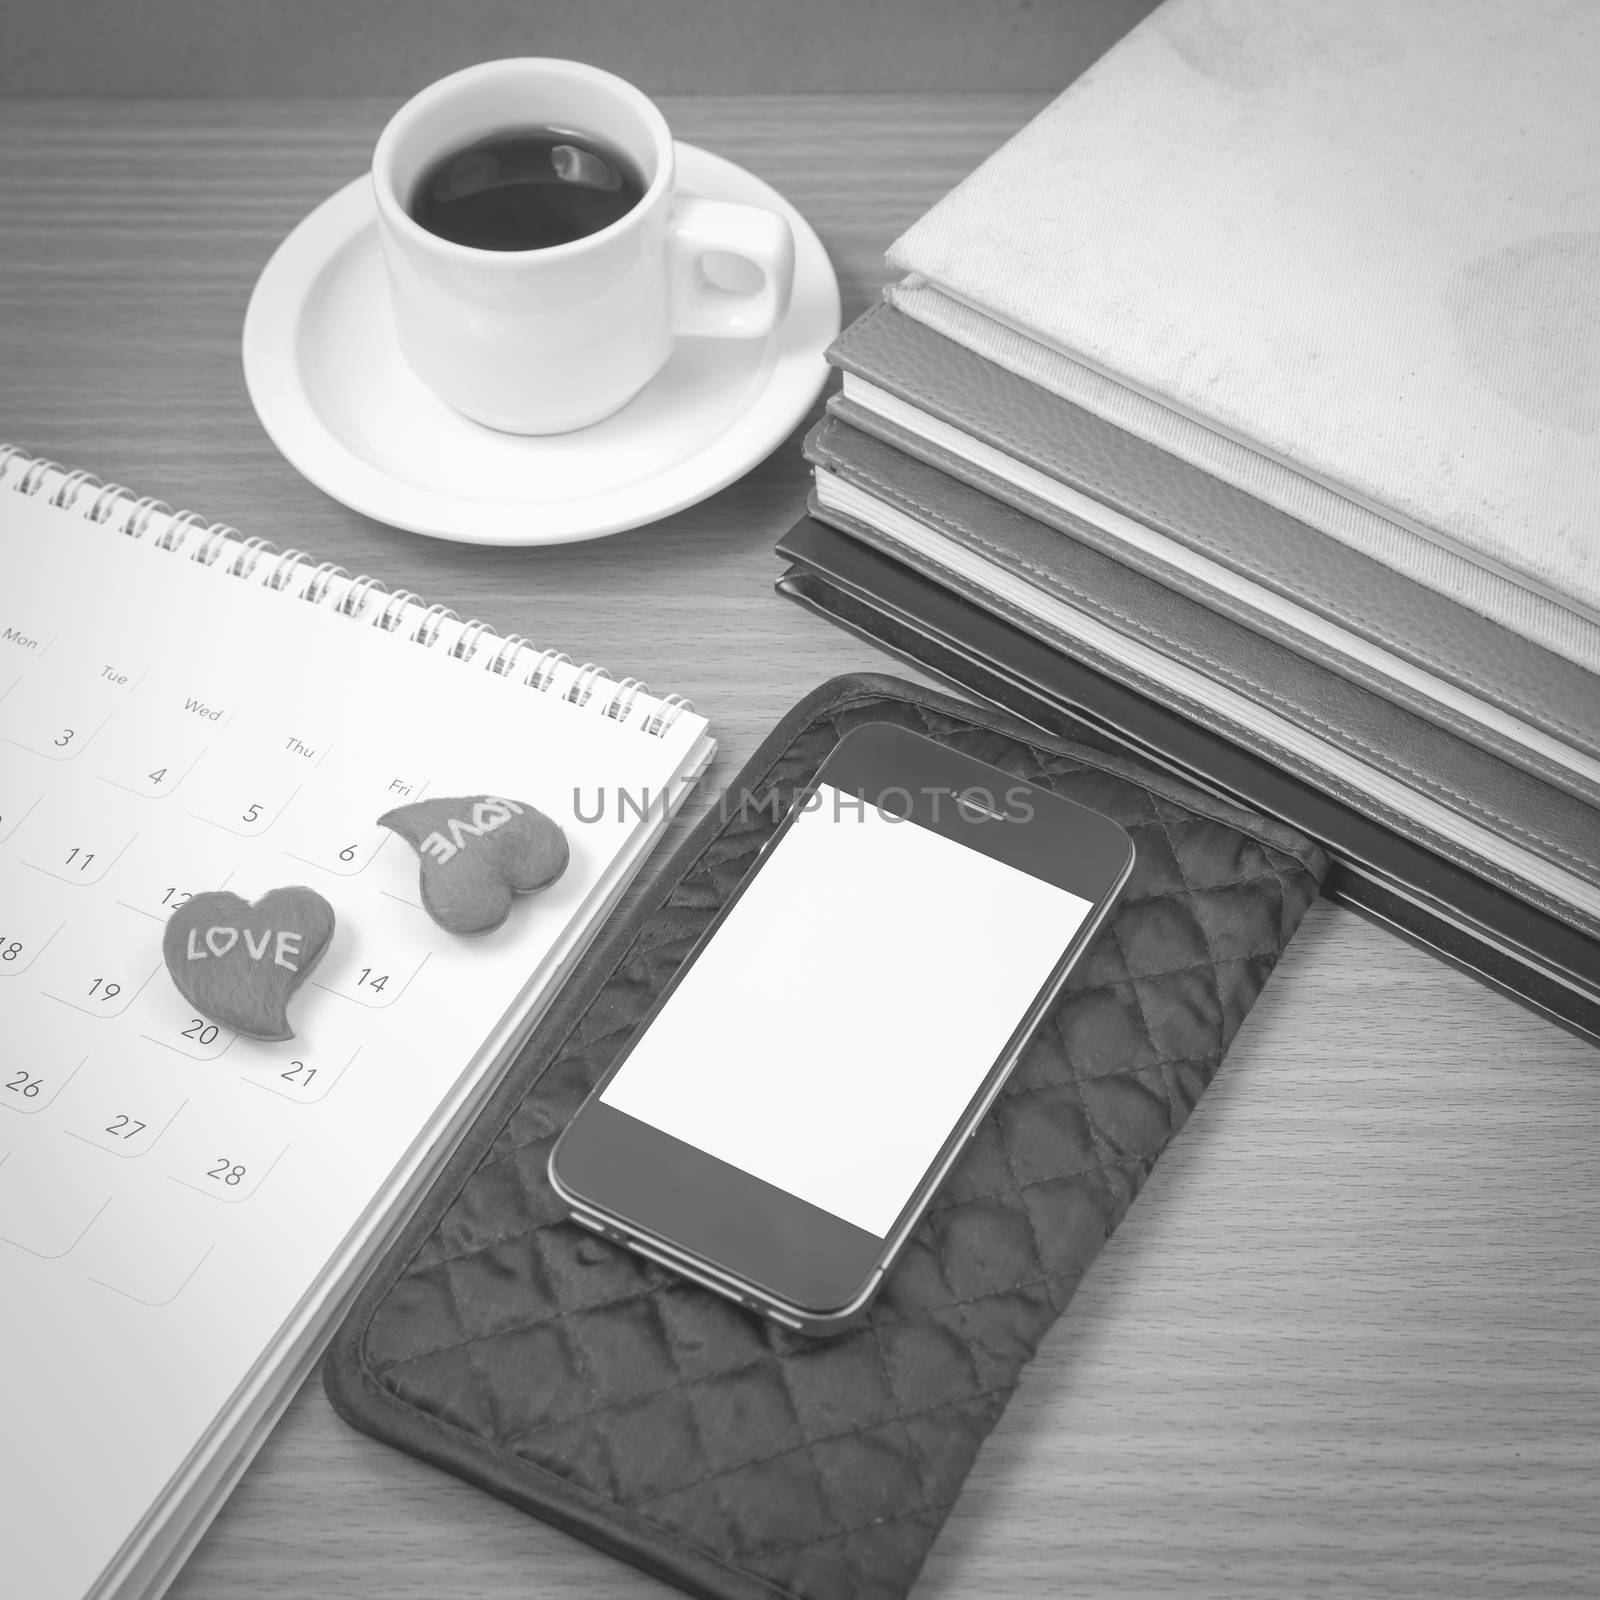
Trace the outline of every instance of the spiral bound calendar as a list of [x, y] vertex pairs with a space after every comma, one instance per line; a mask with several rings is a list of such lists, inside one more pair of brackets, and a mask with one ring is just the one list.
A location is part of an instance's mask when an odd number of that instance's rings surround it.
[[[10, 449], [0, 451], [0, 1550], [0, 1589], [35, 1600], [155, 1595], [164, 1588], [310, 1366], [335, 1318], [651, 847], [715, 747], [689, 705], [332, 567]], [[225, 888], [250, 900], [286, 884], [309, 884], [336, 909], [333, 944], [289, 1006], [295, 1038], [262, 1044], [195, 1013], [167, 976], [160, 949], [165, 920], [191, 893]], [[545, 892], [519, 897], [502, 928], [473, 940], [442, 932], [421, 909], [416, 852], [375, 820], [391, 807], [428, 796], [515, 796], [561, 823], [572, 850], [567, 872]]]

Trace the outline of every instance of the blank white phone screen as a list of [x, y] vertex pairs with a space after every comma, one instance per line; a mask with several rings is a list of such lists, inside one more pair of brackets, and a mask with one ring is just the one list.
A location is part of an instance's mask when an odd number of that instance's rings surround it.
[[[816, 807], [797, 817], [601, 1095], [602, 1102], [880, 1237], [884, 1238], [1090, 911], [1090, 902], [908, 820], [897, 820], [821, 784]], [[991, 821], [972, 828], [1021, 825]]]

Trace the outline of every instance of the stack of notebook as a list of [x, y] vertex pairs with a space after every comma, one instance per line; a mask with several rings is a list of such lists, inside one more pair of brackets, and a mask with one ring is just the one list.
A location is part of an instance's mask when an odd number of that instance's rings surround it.
[[1509, 9], [1492, 1], [1169, 0], [891, 247], [900, 281], [832, 350], [844, 382], [807, 446], [817, 472], [811, 519], [784, 539], [785, 590], [945, 676], [1051, 726], [1086, 721], [1219, 791], [1280, 815], [1331, 846], [1345, 898], [1557, 1019], [1600, 1038], [1600, 290], [1599, 12], [1538, 0]]

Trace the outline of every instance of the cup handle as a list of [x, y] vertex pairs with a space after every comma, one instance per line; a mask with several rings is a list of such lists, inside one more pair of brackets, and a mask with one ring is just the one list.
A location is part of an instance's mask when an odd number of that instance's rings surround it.
[[[693, 337], [759, 338], [768, 334], [787, 311], [794, 275], [794, 242], [788, 222], [775, 212], [756, 207], [679, 195], [675, 199], [669, 246], [674, 334]], [[759, 286], [748, 289], [723, 287], [707, 271], [707, 256], [729, 256], [756, 269], [763, 277]]]

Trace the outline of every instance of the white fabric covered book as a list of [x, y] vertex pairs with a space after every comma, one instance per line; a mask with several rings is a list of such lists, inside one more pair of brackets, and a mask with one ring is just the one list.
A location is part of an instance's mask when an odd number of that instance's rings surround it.
[[1076, 380], [1069, 399], [1276, 504], [1322, 531], [1584, 665], [1600, 594], [1600, 6], [1485, 0], [1169, 0], [895, 243], [889, 259], [915, 279], [893, 297], [903, 310], [1060, 394], [1062, 374]]

